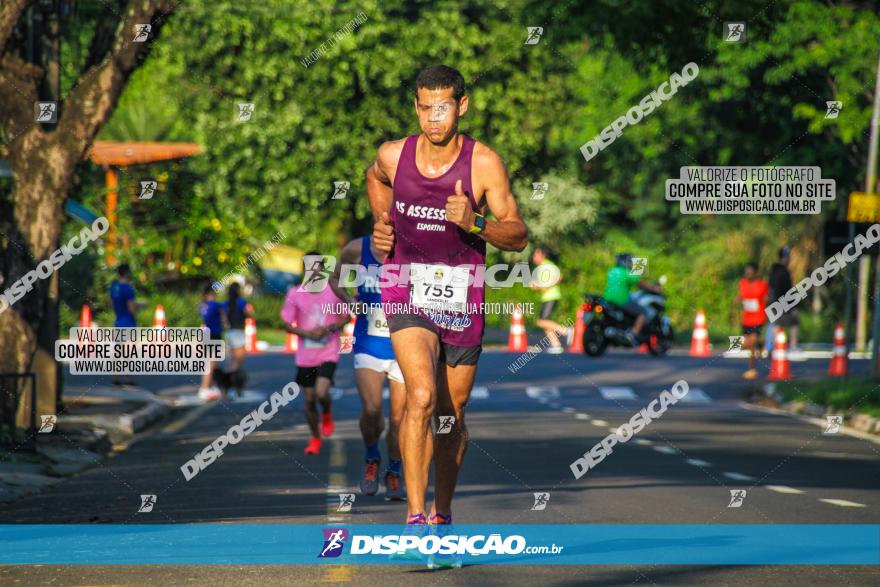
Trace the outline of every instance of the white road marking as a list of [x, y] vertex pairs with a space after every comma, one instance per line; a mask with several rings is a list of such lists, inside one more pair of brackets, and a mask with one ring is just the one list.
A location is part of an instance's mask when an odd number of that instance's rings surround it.
[[562, 411], [565, 413], [573, 413], [575, 412], [574, 408], [566, 406], [567, 407], [563, 407]]
[[470, 395], [470, 399], [484, 400], [489, 399], [490, 396], [488, 387], [483, 386], [479, 386], [473, 388]]
[[723, 472], [722, 475], [730, 479], [738, 481], [751, 481], [755, 479], [755, 478], [747, 475], [741, 474], [737, 472]]
[[603, 398], [609, 400], [631, 400], [638, 399], [631, 387], [600, 387], [599, 391]]
[[589, 420], [590, 418], [589, 414], [583, 413], [577, 413], [574, 417], [578, 420]]
[[390, 391], [388, 387], [383, 387], [382, 394], [382, 399], [389, 399], [390, 397]]
[[238, 397], [232, 390], [230, 393], [233, 398], [234, 403], [250, 403], [261, 402], [267, 399], [269, 396], [268, 392], [257, 390], [244, 390], [242, 396]]
[[671, 447], [665, 446], [654, 446], [653, 449], [658, 452], [660, 452], [666, 454], [677, 454], [678, 452], [677, 450]]
[[866, 505], [846, 500], [838, 499], [819, 499], [819, 501], [838, 506], [843, 507], [867, 507]]
[[712, 401], [710, 397], [700, 388], [690, 388], [689, 392], [683, 397], [680, 401], [687, 403], [708, 402]]
[[704, 460], [696, 459], [692, 459], [688, 458], [685, 462], [690, 465], [694, 466], [703, 467], [708, 467], [712, 464]]
[[592, 423], [596, 426], [602, 427], [609, 426], [607, 422], [603, 420], [593, 420]]
[[560, 395], [558, 387], [553, 386], [549, 387], [535, 386], [526, 386], [526, 396], [533, 399], [557, 399]]
[[651, 440], [638, 438], [633, 441], [637, 444], [648, 446], [652, 445], [653, 443]]
[[345, 394], [345, 390], [343, 388], [331, 387], [329, 393], [331, 400], [336, 401], [340, 400], [343, 396]]
[[772, 491], [784, 494], [803, 494], [803, 491], [792, 487], [780, 485], [766, 485], [765, 488]]

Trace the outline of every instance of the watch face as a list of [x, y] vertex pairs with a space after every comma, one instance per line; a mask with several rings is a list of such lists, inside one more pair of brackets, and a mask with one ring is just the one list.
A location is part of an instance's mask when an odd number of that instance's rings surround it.
[[475, 226], [479, 228], [481, 231], [485, 229], [486, 223], [486, 222], [485, 218], [481, 216], [477, 216], [475, 219]]

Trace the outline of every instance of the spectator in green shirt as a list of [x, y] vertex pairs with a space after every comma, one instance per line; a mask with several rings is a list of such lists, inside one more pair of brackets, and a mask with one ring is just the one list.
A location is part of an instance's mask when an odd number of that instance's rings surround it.
[[655, 293], [661, 293], [661, 288], [646, 281], [642, 280], [641, 276], [632, 273], [632, 255], [625, 253], [616, 255], [616, 265], [608, 270], [606, 288], [602, 298], [618, 306], [627, 314], [636, 318], [632, 328], [627, 330], [626, 336], [632, 346], [637, 346], [639, 341], [638, 337], [646, 321], [645, 310], [641, 305], [630, 300], [630, 291], [634, 284], [641, 289]]
[[539, 247], [533, 251], [532, 260], [536, 266], [533, 273], [532, 288], [541, 291], [541, 304], [539, 312], [539, 318], [536, 323], [544, 332], [551, 345], [546, 351], [551, 354], [558, 354], [564, 351], [559, 339], [559, 335], [564, 335], [570, 345], [573, 329], [566, 327], [550, 319], [557, 303], [562, 298], [559, 283], [561, 275], [558, 267], [549, 259], [545, 250]]

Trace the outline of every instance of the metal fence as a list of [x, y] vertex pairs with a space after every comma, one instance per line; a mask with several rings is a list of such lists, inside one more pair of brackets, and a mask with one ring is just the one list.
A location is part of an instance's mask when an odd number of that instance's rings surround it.
[[[34, 450], [36, 446], [36, 379], [34, 373], [0, 373], [0, 446], [7, 446], [14, 449]], [[30, 397], [29, 406], [30, 415], [28, 428], [22, 430], [18, 425], [17, 418], [22, 399], [29, 390]]]

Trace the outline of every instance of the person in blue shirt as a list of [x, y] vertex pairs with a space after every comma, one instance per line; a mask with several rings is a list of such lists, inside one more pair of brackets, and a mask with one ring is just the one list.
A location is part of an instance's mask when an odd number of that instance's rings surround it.
[[[199, 307], [200, 314], [204, 325], [207, 329], [211, 340], [223, 340], [224, 304], [216, 300], [214, 288], [209, 283], [203, 290], [203, 299]], [[219, 389], [212, 384], [213, 374], [217, 363], [211, 362], [209, 369], [203, 374], [198, 396], [204, 399], [217, 399], [221, 396]]]
[[[131, 282], [132, 275], [130, 267], [126, 262], [117, 267], [117, 279], [111, 283], [109, 293], [115, 316], [114, 326], [118, 328], [127, 328], [136, 327], [136, 320], [135, 316], [137, 309], [144, 305], [135, 301], [136, 297], [136, 291]], [[113, 385], [134, 385], [134, 381], [129, 377], [123, 381], [117, 377], [113, 377]]]
[[239, 382], [236, 386], [239, 396], [243, 391], [244, 372], [243, 365], [245, 354], [246, 339], [245, 332], [245, 322], [247, 318], [253, 318], [253, 310], [241, 293], [241, 285], [234, 281], [228, 288], [228, 300], [222, 305], [228, 328], [225, 334], [227, 355], [225, 372], [234, 380]]
[[[379, 441], [385, 426], [383, 411], [382, 388], [387, 379], [389, 390], [390, 417], [386, 439], [389, 462], [383, 477], [386, 489], [386, 497], [391, 500], [405, 500], [402, 480], [402, 463], [399, 442], [399, 429], [404, 414], [406, 392], [403, 377], [392, 347], [386, 318], [381, 305], [380, 275], [381, 265], [377, 258], [379, 252], [372, 243], [370, 235], [350, 241], [342, 250], [341, 263], [337, 264], [330, 281], [330, 286], [338, 297], [357, 310], [353, 344], [355, 380], [362, 404], [360, 427], [366, 450], [360, 483], [361, 493], [374, 496], [378, 490], [381, 457]], [[361, 267], [366, 274], [360, 275], [355, 296], [340, 284], [342, 264]]]
[[130, 266], [126, 263], [122, 263], [117, 269], [118, 278], [112, 282], [109, 293], [116, 318], [114, 324], [115, 327], [136, 327], [135, 314], [138, 306], [135, 301], [136, 295], [135, 289], [131, 283], [131, 271]]

